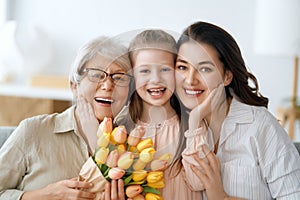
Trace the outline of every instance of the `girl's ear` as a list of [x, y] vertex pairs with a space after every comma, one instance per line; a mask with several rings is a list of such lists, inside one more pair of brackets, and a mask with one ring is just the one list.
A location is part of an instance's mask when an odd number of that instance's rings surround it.
[[224, 86], [228, 86], [232, 81], [233, 77], [233, 75], [231, 71], [227, 70], [225, 73], [225, 77], [223, 82], [224, 84]]

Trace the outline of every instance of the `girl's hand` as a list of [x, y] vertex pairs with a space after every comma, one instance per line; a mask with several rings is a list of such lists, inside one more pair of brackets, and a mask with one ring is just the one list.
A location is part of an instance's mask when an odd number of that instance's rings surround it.
[[21, 199], [22, 200], [41, 199], [46, 200], [59, 200], [63, 199], [70, 200], [84, 200], [82, 199], [88, 200], [92, 200], [97, 196], [93, 193], [82, 190], [83, 189], [92, 188], [93, 186], [91, 183], [78, 181], [76, 177], [72, 179], [68, 180], [63, 180], [49, 185], [44, 188], [38, 190], [25, 192], [22, 196]]
[[97, 132], [99, 125], [99, 123], [94, 113], [93, 107], [92, 106], [82, 95], [78, 95], [77, 98], [76, 111], [75, 109], [77, 123], [78, 123], [80, 130], [85, 138], [86, 139], [91, 151], [95, 150], [97, 146]]
[[124, 183], [122, 179], [117, 179], [119, 180], [112, 180], [111, 183], [106, 183], [105, 187], [105, 191], [103, 192], [101, 200], [125, 200]]

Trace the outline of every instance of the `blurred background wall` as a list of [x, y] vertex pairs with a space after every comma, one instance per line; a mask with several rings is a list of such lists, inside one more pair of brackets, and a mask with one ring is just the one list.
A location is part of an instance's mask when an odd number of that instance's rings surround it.
[[[34, 63], [33, 59], [25, 66], [21, 66], [21, 68], [29, 68], [34, 66], [43, 65], [38, 73], [52, 74], [57, 75], [68, 75], [70, 67], [76, 54], [77, 49], [88, 40], [99, 35], [117, 36], [121, 34], [130, 36], [131, 31], [143, 28], [159, 28], [166, 29], [179, 34], [185, 27], [194, 22], [200, 20], [211, 22], [221, 26], [234, 36], [240, 47], [248, 68], [255, 74], [259, 81], [261, 93], [270, 98], [269, 110], [274, 114], [276, 114], [277, 107], [286, 103], [291, 93], [293, 62], [292, 58], [286, 57], [258, 55], [254, 50], [254, 38], [256, 15], [257, 1], [251, 0], [228, 0], [224, 1], [214, 0], [173, 0], [168, 1], [154, 0], [150, 1], [138, 0], [111, 0], [107, 1], [101, 0], [7, 0], [7, 11], [5, 15], [5, 21], [12, 20], [17, 28], [18, 39], [23, 46], [22, 52], [29, 55], [29, 58], [36, 58], [39, 62]], [[22, 82], [22, 76], [13, 81]], [[40, 41], [40, 45], [34, 44]], [[15, 62], [16, 65], [21, 62]]]

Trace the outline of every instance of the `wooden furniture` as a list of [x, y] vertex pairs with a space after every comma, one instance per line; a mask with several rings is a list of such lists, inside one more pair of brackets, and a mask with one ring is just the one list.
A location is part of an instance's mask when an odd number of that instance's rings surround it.
[[70, 106], [72, 102], [72, 94], [70, 89], [52, 88], [36, 87], [17, 85], [0, 85], [0, 126], [17, 126], [21, 120], [30, 117], [41, 114], [48, 114], [56, 112], [61, 112]]
[[286, 127], [286, 123], [288, 123], [288, 133], [290, 137], [292, 140], [294, 139], [295, 125], [297, 119], [300, 119], [300, 106], [297, 105], [297, 95], [298, 75], [298, 70], [299, 58], [296, 56], [295, 55], [294, 62], [293, 82], [292, 90], [291, 105], [291, 106], [287, 108], [278, 108], [278, 117], [282, 126]]

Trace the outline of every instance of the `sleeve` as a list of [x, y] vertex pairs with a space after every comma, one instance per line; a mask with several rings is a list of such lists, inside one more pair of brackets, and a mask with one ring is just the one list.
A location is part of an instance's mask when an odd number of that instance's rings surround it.
[[183, 164], [186, 181], [190, 188], [194, 191], [200, 191], [204, 189], [202, 183], [195, 173], [191, 170], [191, 165], [197, 166], [196, 167], [200, 170], [202, 169], [201, 168], [193, 156], [196, 155], [201, 159], [205, 159], [206, 161], [205, 155], [202, 149], [202, 145], [207, 145], [210, 150], [214, 150], [214, 145], [212, 133], [211, 128], [210, 130], [204, 122], [203, 122], [199, 128], [193, 131], [187, 130], [184, 135], [185, 135], [186, 139], [186, 147], [183, 152], [182, 155], [182, 164]]
[[273, 198], [283, 200], [293, 200], [300, 199], [300, 157], [298, 152], [293, 143], [290, 139], [288, 135], [285, 131], [276, 120], [271, 118], [270, 122], [265, 124], [267, 125], [262, 129], [265, 134], [261, 134], [260, 138], [257, 140], [259, 147], [258, 146], [259, 152], [259, 161], [261, 164], [262, 173], [264, 177], [267, 182], [270, 192]]
[[0, 150], [0, 200], [10, 200], [20, 199], [24, 191], [18, 190], [20, 182], [22, 181], [22, 177], [25, 175], [26, 169], [26, 149], [24, 143], [25, 137], [26, 123], [21, 123], [6, 141]]

